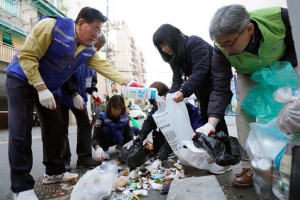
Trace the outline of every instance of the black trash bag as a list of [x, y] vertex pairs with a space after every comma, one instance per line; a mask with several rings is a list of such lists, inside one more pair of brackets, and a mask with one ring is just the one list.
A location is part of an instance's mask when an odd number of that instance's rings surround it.
[[199, 148], [203, 148], [204, 147], [217, 165], [223, 166], [234, 165], [238, 164], [241, 160], [246, 154], [246, 152], [244, 148], [240, 145], [238, 139], [235, 137], [229, 136], [224, 133], [224, 132], [221, 131], [214, 134], [207, 136], [205, 134], [201, 134], [196, 138], [192, 139], [195, 146]]
[[133, 169], [140, 166], [146, 162], [150, 157], [151, 153], [150, 150], [149, 150], [140, 143], [136, 143], [138, 144], [133, 145], [128, 148], [123, 148], [123, 149], [119, 154], [119, 161], [120, 161], [124, 164], [128, 163], [127, 164], [129, 168]]

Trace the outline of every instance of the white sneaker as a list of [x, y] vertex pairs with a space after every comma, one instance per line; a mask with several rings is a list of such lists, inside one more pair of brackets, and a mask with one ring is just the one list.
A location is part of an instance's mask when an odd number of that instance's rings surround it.
[[17, 200], [38, 200], [38, 199], [32, 188], [31, 190], [27, 190], [22, 192], [16, 193], [15, 192], [13, 196], [14, 198], [12, 199]]
[[60, 182], [69, 182], [77, 180], [79, 176], [75, 173], [65, 172], [65, 173], [58, 175], [54, 175], [50, 176], [46, 174], [44, 174], [43, 183], [44, 184], [48, 184]]
[[228, 171], [231, 171], [232, 169], [232, 167], [230, 166], [220, 166], [218, 165], [214, 162], [210, 164], [207, 171], [212, 174], [219, 175], [223, 174]]
[[105, 151], [104, 152], [104, 160], [109, 160], [110, 158], [110, 156], [108, 150], [107, 150]]

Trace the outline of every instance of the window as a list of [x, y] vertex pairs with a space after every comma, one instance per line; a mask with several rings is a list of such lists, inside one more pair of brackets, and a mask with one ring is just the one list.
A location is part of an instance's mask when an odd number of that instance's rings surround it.
[[14, 0], [6, 0], [2, 1], [2, 6], [1, 4], [2, 9], [3, 9], [11, 14], [16, 15], [17, 13], [18, 6], [15, 2]]
[[2, 38], [2, 42], [5, 44], [12, 45], [13, 47], [12, 38], [11, 40], [11, 35], [8, 33], [3, 33]]

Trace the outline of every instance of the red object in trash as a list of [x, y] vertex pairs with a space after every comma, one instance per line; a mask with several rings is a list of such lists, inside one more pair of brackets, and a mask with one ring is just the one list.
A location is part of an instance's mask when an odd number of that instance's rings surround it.
[[58, 192], [57, 195], [60, 196], [64, 195], [64, 193], [62, 192]]

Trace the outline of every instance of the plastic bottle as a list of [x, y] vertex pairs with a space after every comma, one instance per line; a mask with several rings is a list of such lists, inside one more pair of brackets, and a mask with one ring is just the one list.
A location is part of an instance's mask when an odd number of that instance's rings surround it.
[[143, 88], [129, 87], [125, 87], [124, 93], [124, 97], [128, 98], [139, 99], [152, 99], [154, 100], [157, 96], [157, 89], [155, 88]]

